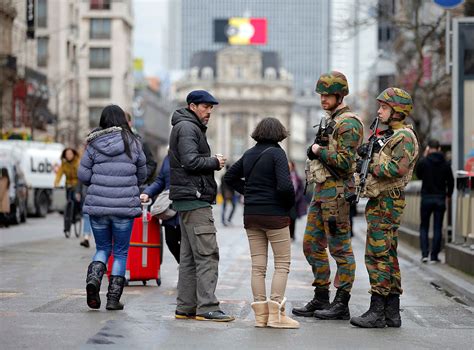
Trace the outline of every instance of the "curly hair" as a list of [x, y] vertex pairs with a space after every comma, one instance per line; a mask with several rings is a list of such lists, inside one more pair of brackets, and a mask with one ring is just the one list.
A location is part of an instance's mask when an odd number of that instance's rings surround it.
[[289, 136], [289, 132], [279, 120], [275, 118], [271, 117], [267, 117], [260, 121], [251, 135], [254, 140], [258, 142], [273, 142], [277, 143], [282, 141]]

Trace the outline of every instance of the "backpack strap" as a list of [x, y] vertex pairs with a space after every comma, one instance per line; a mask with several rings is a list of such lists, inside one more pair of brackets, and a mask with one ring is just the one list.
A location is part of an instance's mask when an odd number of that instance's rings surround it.
[[255, 166], [258, 162], [264, 153], [267, 152], [269, 149], [276, 148], [271, 146], [261, 152], [257, 157], [257, 158], [252, 165], [249, 172], [248, 171], [248, 176], [244, 177], [247, 179], [249, 179], [252, 172]]

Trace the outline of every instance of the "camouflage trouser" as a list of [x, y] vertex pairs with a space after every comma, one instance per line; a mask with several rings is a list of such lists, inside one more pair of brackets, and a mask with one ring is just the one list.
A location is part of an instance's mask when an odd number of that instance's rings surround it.
[[405, 203], [404, 193], [400, 193], [399, 197], [393, 198], [388, 195], [382, 194], [375, 198], [370, 199], [366, 207], [366, 219], [368, 224], [366, 246], [365, 260], [371, 286], [371, 293], [376, 293], [385, 296], [391, 293], [396, 294], [402, 294], [400, 269], [397, 256], [398, 234], [398, 230]]
[[306, 259], [311, 266], [314, 276], [313, 286], [328, 289], [330, 284], [330, 269], [328, 255], [326, 249], [329, 244], [329, 250], [331, 255], [335, 260], [337, 264], [337, 274], [333, 285], [350, 293], [355, 275], [355, 261], [351, 244], [349, 214], [349, 205], [342, 197], [329, 202], [320, 203], [313, 200], [310, 207], [307, 219], [307, 223], [303, 243], [303, 248]]

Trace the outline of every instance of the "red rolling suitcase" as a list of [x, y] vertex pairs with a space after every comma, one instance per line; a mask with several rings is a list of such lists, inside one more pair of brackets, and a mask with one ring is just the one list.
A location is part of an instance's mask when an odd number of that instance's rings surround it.
[[[155, 280], [158, 286], [161, 286], [160, 268], [162, 260], [162, 238], [159, 220], [155, 217], [152, 217], [148, 210], [149, 203], [143, 203], [143, 207], [142, 216], [134, 220], [131, 237], [130, 244], [126, 266], [126, 276], [127, 285], [129, 281], [141, 281], [145, 286], [148, 280]], [[112, 254], [108, 263], [108, 273], [109, 278], [112, 269], [113, 259]]]

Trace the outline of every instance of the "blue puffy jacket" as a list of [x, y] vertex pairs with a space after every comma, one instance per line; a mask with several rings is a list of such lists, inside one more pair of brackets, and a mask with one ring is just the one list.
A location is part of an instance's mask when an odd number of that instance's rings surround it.
[[122, 217], [138, 217], [141, 213], [141, 209], [138, 186], [146, 180], [146, 158], [143, 152], [140, 141], [136, 140], [130, 144], [131, 158], [126, 154], [120, 127], [112, 127], [107, 129], [100, 129], [91, 133], [87, 139], [88, 145], [81, 160], [78, 177], [83, 184], [89, 186], [87, 192], [83, 209], [84, 213], [94, 216], [112, 215]]

